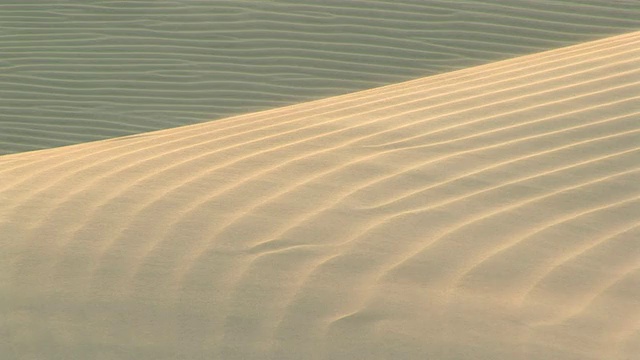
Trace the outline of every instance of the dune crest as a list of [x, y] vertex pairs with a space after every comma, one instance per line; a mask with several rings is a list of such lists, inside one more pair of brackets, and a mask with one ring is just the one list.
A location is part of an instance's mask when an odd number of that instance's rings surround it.
[[630, 359], [640, 352], [640, 107], [640, 31], [596, 41], [356, 93], [206, 123], [127, 137], [0, 157], [0, 291], [2, 295], [0, 351], [11, 359], [61, 358], [132, 359]]
[[289, 0], [182, 0], [178, 1], [154, 0], [101, 1], [69, 0], [45, 3], [40, 0], [0, 2], [0, 155], [68, 145], [181, 126], [314, 100], [479, 65], [633, 31], [640, 29], [640, 2], [633, 0], [543, 0], [509, 1], [387, 0], [311, 1]]

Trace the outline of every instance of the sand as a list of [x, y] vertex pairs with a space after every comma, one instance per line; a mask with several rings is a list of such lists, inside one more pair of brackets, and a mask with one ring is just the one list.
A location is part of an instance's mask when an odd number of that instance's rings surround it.
[[0, 1], [0, 155], [93, 141], [214, 120], [357, 91], [447, 72], [639, 30], [640, 26], [640, 0], [468, 0], [460, 1], [438, 0], [270, 0], [128, 0], [124, 1], [86, 0], [43, 1], [39, 0]]
[[336, 97], [194, 125], [131, 136], [0, 157], [0, 330], [0, 355], [5, 359], [636, 359], [640, 345], [640, 31], [591, 42]]

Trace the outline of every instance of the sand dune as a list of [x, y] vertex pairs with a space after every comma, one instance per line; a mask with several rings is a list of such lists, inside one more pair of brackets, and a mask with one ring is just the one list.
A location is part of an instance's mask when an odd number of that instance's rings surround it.
[[0, 157], [0, 291], [2, 295], [0, 351], [4, 359], [599, 359], [635, 359], [640, 352], [640, 54], [640, 31], [615, 37], [337, 97], [200, 124], [133, 136]]
[[640, 29], [640, 2], [600, 0], [578, 1], [537, 0], [513, 1], [376, 0], [324, 1], [263, 0], [97, 1], [71, 0], [46, 4], [38, 0], [23, 0], [0, 6], [0, 155], [115, 137], [207, 121], [356, 91], [552, 49]]

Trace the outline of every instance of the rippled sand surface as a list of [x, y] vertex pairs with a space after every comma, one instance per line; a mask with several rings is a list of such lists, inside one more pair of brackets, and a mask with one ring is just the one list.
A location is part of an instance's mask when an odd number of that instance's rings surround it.
[[[168, 130], [0, 157], [0, 353], [3, 359], [570, 359], [631, 360], [640, 350], [640, 31], [345, 95]], [[181, 108], [167, 100], [166, 108]]]

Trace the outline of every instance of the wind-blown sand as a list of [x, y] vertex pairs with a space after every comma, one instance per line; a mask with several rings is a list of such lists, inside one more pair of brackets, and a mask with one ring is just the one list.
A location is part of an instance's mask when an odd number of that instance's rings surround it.
[[640, 31], [601, 40], [357, 93], [216, 121], [135, 136], [0, 157], [0, 312], [0, 353], [4, 359], [613, 359], [636, 359], [640, 344]]
[[0, 154], [14, 153], [140, 133], [223, 118], [371, 88], [640, 30], [640, 0], [510, 0], [506, 1], [392, 0], [304, 0], [197, 0], [57, 1], [21, 0], [0, 3]]

